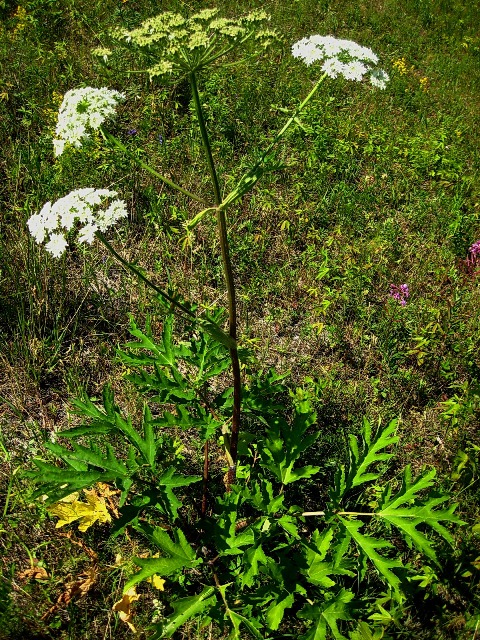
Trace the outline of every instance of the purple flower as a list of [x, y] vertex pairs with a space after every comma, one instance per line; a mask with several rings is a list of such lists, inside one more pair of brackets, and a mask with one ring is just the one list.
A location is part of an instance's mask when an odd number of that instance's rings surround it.
[[137, 134], [137, 129], [133, 128], [127, 130], [127, 135], [132, 136]]
[[390, 291], [389, 295], [403, 306], [407, 305], [406, 304], [406, 300], [409, 296], [409, 289], [407, 284], [403, 284], [399, 285], [391, 284], [390, 287]]
[[475, 257], [480, 256], [480, 240], [478, 240], [469, 248], [469, 252]]
[[160, 144], [163, 144], [164, 140], [162, 134], [159, 134], [158, 136], [158, 140]]

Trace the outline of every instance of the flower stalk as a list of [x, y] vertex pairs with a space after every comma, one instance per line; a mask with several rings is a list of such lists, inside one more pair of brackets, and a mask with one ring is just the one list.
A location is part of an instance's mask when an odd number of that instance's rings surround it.
[[232, 427], [229, 444], [229, 453], [231, 457], [231, 463], [229, 467], [227, 479], [227, 491], [235, 479], [237, 455], [241, 413], [241, 376], [237, 345], [237, 318], [236, 295], [228, 240], [225, 209], [221, 207], [222, 201], [219, 183], [208, 134], [206, 127], [200, 100], [195, 73], [191, 72], [189, 76], [194, 103], [210, 174], [215, 198], [216, 208], [217, 227], [221, 250], [223, 268], [227, 291], [229, 320], [229, 335], [235, 344], [229, 349], [232, 366], [234, 397], [232, 421]]

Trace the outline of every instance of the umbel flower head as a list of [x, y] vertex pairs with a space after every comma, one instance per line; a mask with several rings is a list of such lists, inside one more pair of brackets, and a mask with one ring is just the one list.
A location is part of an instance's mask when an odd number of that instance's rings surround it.
[[69, 90], [65, 95], [59, 111], [56, 133], [57, 138], [53, 140], [55, 155], [58, 156], [62, 154], [67, 142], [78, 148], [82, 145], [82, 139], [89, 137], [88, 130], [93, 131], [98, 129], [108, 117], [114, 115], [117, 103], [125, 98], [125, 95], [117, 91], [106, 88], [97, 89], [89, 87]]
[[[265, 12], [258, 10], [236, 19], [218, 18], [218, 9], [205, 9], [187, 19], [174, 12], [166, 12], [146, 20], [133, 30], [117, 29], [111, 33], [112, 38], [121, 44], [128, 45], [145, 56], [148, 66], [144, 69], [151, 77], [162, 76], [164, 80], [170, 76], [181, 75], [202, 69], [248, 40], [253, 40], [262, 48], [269, 46], [277, 37], [274, 31], [264, 28], [264, 24], [269, 18]], [[106, 49], [97, 50], [92, 52], [105, 60]]]
[[365, 75], [369, 74], [371, 85], [384, 90], [389, 79], [388, 74], [382, 69], [377, 68], [378, 57], [370, 48], [364, 47], [354, 42], [329, 36], [312, 35], [296, 42], [292, 47], [292, 55], [303, 60], [308, 66], [317, 61], [323, 61], [322, 69], [330, 78], [335, 78], [340, 75], [349, 80], [361, 81]]
[[117, 199], [111, 201], [108, 207], [104, 209], [99, 207], [105, 200], [113, 198], [118, 195], [116, 191], [104, 189], [83, 188], [72, 191], [66, 196], [57, 200], [54, 204], [47, 202], [39, 212], [31, 216], [27, 223], [30, 232], [38, 244], [42, 244], [46, 241], [45, 248], [55, 257], [60, 257], [64, 252], [68, 244], [64, 233], [71, 231], [78, 221], [81, 225], [77, 238], [77, 242], [91, 244], [97, 231], [105, 231], [120, 219], [128, 216], [125, 202]]

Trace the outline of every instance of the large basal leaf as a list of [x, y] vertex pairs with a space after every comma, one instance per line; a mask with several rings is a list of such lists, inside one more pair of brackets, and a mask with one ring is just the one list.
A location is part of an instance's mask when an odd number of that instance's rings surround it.
[[384, 493], [379, 510], [376, 515], [398, 529], [425, 555], [438, 564], [438, 560], [431, 542], [425, 533], [416, 528], [420, 525], [430, 527], [452, 545], [453, 539], [449, 531], [443, 526], [442, 522], [449, 522], [457, 524], [464, 524], [454, 513], [456, 505], [452, 505], [447, 509], [436, 508], [447, 500], [448, 496], [428, 496], [425, 500], [421, 500], [418, 494], [432, 486], [436, 473], [435, 469], [430, 470], [419, 476], [416, 480], [412, 480], [411, 470], [408, 465], [404, 471], [402, 484], [398, 492], [393, 497], [389, 486]]
[[151, 640], [159, 640], [162, 638], [171, 638], [176, 631], [189, 620], [194, 617], [205, 614], [217, 602], [214, 587], [206, 587], [200, 594], [171, 602], [174, 612], [159, 625], [155, 625], [156, 631]]
[[370, 423], [364, 418], [360, 447], [357, 437], [349, 435], [349, 464], [346, 470], [343, 466], [336, 472], [334, 487], [329, 493], [334, 507], [338, 506], [344, 495], [353, 488], [368, 482], [376, 480], [380, 475], [379, 469], [373, 470], [372, 466], [390, 459], [394, 454], [385, 450], [398, 442], [398, 437], [394, 435], [397, 424], [396, 420], [391, 421], [383, 430], [379, 428], [376, 437], [372, 439]]
[[271, 471], [282, 484], [286, 485], [301, 479], [310, 477], [318, 472], [320, 468], [312, 465], [294, 468], [295, 464], [303, 452], [311, 446], [319, 436], [318, 432], [306, 436], [306, 431], [315, 423], [316, 415], [308, 401], [304, 400], [296, 405], [294, 421], [291, 425], [279, 415], [271, 418], [267, 432], [267, 436], [260, 450], [262, 465]]
[[124, 436], [138, 451], [144, 460], [155, 471], [156, 445], [153, 430], [154, 421], [148, 408], [145, 404], [142, 423], [143, 439], [139, 432], [135, 429], [130, 418], [124, 418], [121, 414], [119, 409], [114, 403], [114, 397], [111, 389], [107, 384], [103, 391], [104, 413], [95, 406], [91, 400], [75, 401], [76, 412], [91, 418], [90, 424], [72, 428], [61, 433], [61, 437], [74, 438], [84, 435], [104, 434], [113, 431]]
[[73, 442], [70, 450], [56, 443], [49, 443], [45, 445], [60, 459], [66, 463], [67, 467], [62, 467], [39, 460], [33, 460], [38, 470], [27, 472], [27, 476], [33, 478], [38, 487], [33, 496], [47, 495], [46, 505], [48, 505], [58, 501], [68, 495], [99, 482], [116, 482], [123, 486], [128, 482], [132, 473], [124, 463], [116, 458], [113, 448], [107, 444], [105, 453], [97, 446], [93, 444], [89, 448]]
[[314, 623], [304, 635], [299, 636], [299, 640], [327, 640], [329, 631], [335, 640], [346, 640], [344, 635], [342, 635], [338, 628], [338, 620], [351, 620], [348, 605], [355, 595], [350, 591], [342, 589], [335, 597], [328, 601], [317, 604], [308, 604], [297, 614], [300, 619], [310, 620]]
[[215, 417], [203, 407], [198, 405], [192, 411], [191, 407], [184, 406], [177, 404], [174, 414], [168, 411], [164, 411], [160, 417], [154, 419], [152, 424], [156, 426], [174, 428], [178, 427], [184, 429], [195, 428], [200, 434], [202, 442], [204, 442], [212, 437], [225, 423], [225, 419]]
[[385, 540], [362, 534], [359, 530], [365, 524], [357, 520], [349, 520], [339, 517], [339, 519], [361, 552], [367, 557], [384, 579], [389, 586], [393, 589], [398, 599], [402, 600], [401, 582], [398, 576], [391, 570], [404, 567], [399, 560], [389, 558], [378, 553], [377, 549], [393, 548], [393, 545]]

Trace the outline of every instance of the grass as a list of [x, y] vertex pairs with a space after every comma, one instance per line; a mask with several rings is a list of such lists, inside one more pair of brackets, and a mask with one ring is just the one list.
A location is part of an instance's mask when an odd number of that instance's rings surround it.
[[[470, 245], [480, 238], [479, 148], [480, 40], [476, 30], [480, 17], [474, 2], [417, 0], [291, 2], [245, 0], [221, 4], [227, 15], [261, 6], [269, 11], [284, 42], [271, 55], [201, 78], [201, 94], [225, 191], [284, 120], [283, 107], [292, 108], [307, 92], [317, 72], [291, 59], [288, 45], [304, 35], [327, 32], [371, 46], [392, 78], [385, 93], [343, 82], [327, 83], [298, 127], [280, 146], [281, 167], [229, 213], [233, 259], [239, 290], [242, 340], [254, 351], [259, 367], [275, 366], [299, 383], [309, 376], [319, 395], [320, 461], [329, 460], [325, 473], [342, 459], [344, 434], [358, 428], [364, 415], [375, 421], [401, 417], [401, 460], [417, 468], [433, 463], [443, 486], [452, 492], [468, 525], [460, 552], [445, 561], [445, 585], [411, 609], [393, 638], [473, 638], [478, 617], [478, 538], [471, 528], [478, 519], [478, 472], [480, 293], [478, 271], [465, 263]], [[147, 159], [187, 187], [210, 197], [187, 85], [151, 88], [144, 77], [120, 78], [102, 74], [89, 51], [102, 43], [109, 28], [118, 24], [131, 27], [158, 10], [158, 3], [143, 0], [119, 2], [23, 0], [18, 5], [7, 0], [2, 8], [0, 56], [0, 137], [3, 151], [0, 166], [0, 399], [2, 515], [0, 545], [3, 569], [0, 585], [1, 638], [123, 638], [131, 633], [111, 614], [131, 556], [142, 551], [134, 539], [111, 542], [106, 529], [90, 530], [83, 538], [59, 532], [41, 504], [31, 499], [32, 488], [21, 474], [46, 441], [69, 424], [68, 401], [77, 394], [99, 395], [104, 382], [112, 382], [121, 404], [133, 405], [115, 357], [115, 347], [127, 339], [128, 313], [133, 311], [139, 322], [151, 313], [159, 324], [159, 311], [145, 293], [114, 264], [101, 246], [54, 261], [34, 245], [26, 230], [25, 220], [45, 202], [80, 186], [113, 185], [128, 202], [132, 220], [113, 236], [116, 248], [156, 277], [205, 305], [225, 304], [214, 221], [205, 220], [197, 229], [193, 247], [181, 252], [182, 223], [197, 211], [95, 138], [86, 148], [54, 162], [51, 143], [57, 109], [65, 91], [82, 83], [125, 90], [128, 98], [115, 123], [117, 137], [143, 149]], [[97, 580], [82, 598], [75, 598], [42, 619], [70, 583], [94, 566]], [[146, 585], [144, 603], [137, 608], [136, 627], [146, 626], [156, 592]], [[408, 283], [410, 296], [404, 308], [389, 297], [390, 284]], [[31, 565], [46, 567], [48, 580], [22, 580], [17, 575]], [[161, 8], [184, 12], [185, 4], [169, 0]], [[208, 637], [193, 627], [183, 637]]]

